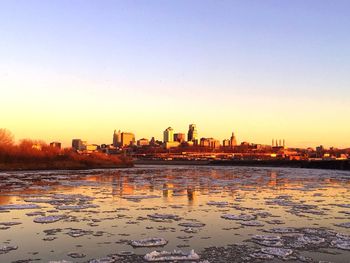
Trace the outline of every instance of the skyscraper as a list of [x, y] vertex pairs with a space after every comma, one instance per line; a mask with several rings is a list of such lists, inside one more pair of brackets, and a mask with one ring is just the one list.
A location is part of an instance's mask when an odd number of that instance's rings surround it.
[[237, 145], [237, 141], [235, 136], [233, 131], [230, 139], [230, 146], [232, 147]]
[[163, 133], [163, 142], [165, 143], [169, 142], [173, 142], [174, 140], [174, 132], [172, 128], [170, 127], [168, 127]]
[[189, 125], [188, 136], [188, 141], [198, 142], [198, 134], [196, 126], [196, 124], [191, 124]]
[[121, 133], [120, 129], [117, 133], [116, 130], [114, 130], [113, 137], [113, 146], [116, 147], [120, 147], [121, 145]]

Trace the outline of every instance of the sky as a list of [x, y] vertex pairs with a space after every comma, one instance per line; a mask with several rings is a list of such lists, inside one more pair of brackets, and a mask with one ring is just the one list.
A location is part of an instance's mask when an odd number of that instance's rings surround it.
[[287, 147], [304, 147], [321, 145], [350, 148], [350, 0], [296, 0], [290, 1], [270, 0], [212, 1], [200, 0], [154, 1], [62, 0], [58, 1], [0, 0], [0, 128], [10, 129], [17, 139], [28, 138], [63, 142], [67, 147], [73, 138], [80, 138], [92, 143], [111, 143], [114, 129], [134, 132], [137, 138], [154, 136], [161, 140], [163, 131], [170, 125], [177, 132], [187, 132], [189, 123], [197, 124], [199, 137], [229, 138], [233, 130], [239, 141], [270, 144], [273, 138], [286, 140]]

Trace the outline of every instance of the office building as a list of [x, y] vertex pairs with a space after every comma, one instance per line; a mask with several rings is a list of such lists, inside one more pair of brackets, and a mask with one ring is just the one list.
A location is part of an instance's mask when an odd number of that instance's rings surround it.
[[122, 132], [121, 135], [121, 145], [122, 147], [126, 147], [135, 145], [135, 135], [133, 133], [127, 132]]
[[164, 143], [164, 147], [167, 149], [179, 147], [180, 143], [177, 141], [174, 141], [170, 142], [166, 142]]
[[198, 142], [198, 134], [196, 126], [196, 124], [191, 124], [189, 125], [188, 136], [188, 141], [197, 142]]
[[137, 140], [137, 146], [141, 146], [139, 147], [143, 146], [147, 146], [151, 144], [150, 143], [148, 139], [144, 138]]
[[120, 147], [122, 145], [121, 140], [121, 132], [119, 129], [118, 133], [115, 129], [113, 135], [113, 146], [116, 147]]
[[165, 143], [169, 142], [173, 142], [174, 140], [174, 132], [172, 128], [170, 127], [168, 127], [163, 133], [163, 142]]
[[87, 142], [85, 141], [80, 140], [82, 139], [73, 139], [72, 142], [72, 148], [78, 151], [82, 151], [86, 149], [86, 146]]
[[237, 141], [234, 133], [233, 131], [230, 139], [230, 146], [233, 147], [237, 145]]
[[223, 142], [223, 147], [231, 147], [231, 141], [227, 139], [224, 139]]
[[220, 146], [220, 141], [213, 138], [201, 138], [200, 141], [200, 145], [201, 147], [214, 148], [219, 148]]
[[174, 141], [180, 142], [181, 143], [185, 141], [186, 141], [186, 137], [185, 133], [175, 133], [174, 136]]

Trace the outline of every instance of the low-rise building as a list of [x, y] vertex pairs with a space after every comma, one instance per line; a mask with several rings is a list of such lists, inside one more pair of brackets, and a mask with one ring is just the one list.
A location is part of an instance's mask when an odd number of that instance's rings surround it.
[[61, 149], [61, 143], [59, 142], [51, 142], [50, 145], [50, 147], [54, 148]]
[[164, 148], [168, 149], [173, 148], [179, 147], [180, 143], [178, 141], [174, 141], [172, 142], [165, 142], [164, 144]]
[[143, 139], [139, 139], [137, 142], [137, 146], [143, 147], [141, 146], [146, 146], [150, 145], [149, 140], [145, 138], [141, 138]]

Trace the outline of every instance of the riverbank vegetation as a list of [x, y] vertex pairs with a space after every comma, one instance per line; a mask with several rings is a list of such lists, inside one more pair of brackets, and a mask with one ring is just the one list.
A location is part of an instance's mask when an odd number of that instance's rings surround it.
[[62, 149], [56, 147], [52, 147], [43, 141], [38, 140], [24, 139], [15, 144], [12, 133], [5, 129], [0, 129], [0, 170], [32, 170], [55, 169], [82, 169], [105, 168], [129, 167], [133, 165], [131, 160], [121, 155], [109, 155], [99, 152], [95, 152], [88, 154], [80, 154], [70, 148]]

